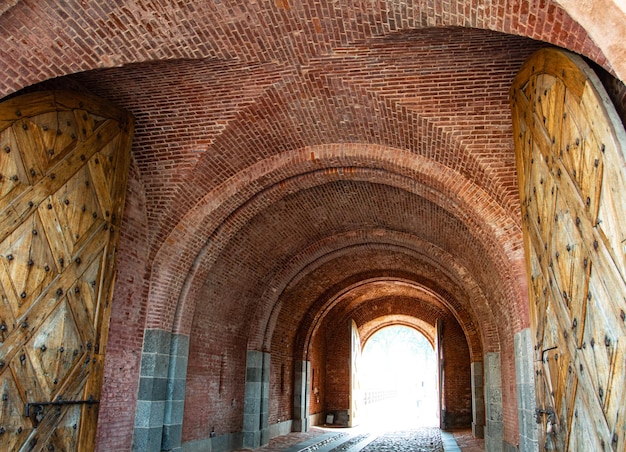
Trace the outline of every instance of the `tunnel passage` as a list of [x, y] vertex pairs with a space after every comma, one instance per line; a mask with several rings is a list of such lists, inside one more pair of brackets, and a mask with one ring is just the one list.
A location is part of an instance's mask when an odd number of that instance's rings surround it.
[[[311, 381], [311, 401], [309, 409], [314, 423], [324, 424], [324, 415], [333, 413], [337, 425], [356, 425], [364, 421], [351, 419], [364, 411], [364, 406], [354, 409], [350, 402], [364, 403], [364, 395], [351, 385], [352, 373], [360, 371], [347, 365], [354, 357], [350, 339], [350, 321], [354, 321], [361, 347], [374, 334], [382, 328], [392, 325], [409, 325], [424, 334], [443, 359], [437, 361], [438, 386], [433, 388], [441, 397], [435, 398], [441, 427], [448, 428], [470, 427], [472, 422], [472, 390], [470, 384], [470, 354], [465, 334], [445, 301], [431, 291], [409, 281], [389, 277], [361, 281], [334, 300], [323, 318], [319, 320], [310, 339], [307, 355], [311, 368], [311, 380], [316, 374], [319, 381]], [[474, 359], [482, 361], [482, 350], [474, 350]]]
[[[532, 412], [516, 391], [533, 376], [515, 358], [530, 347], [528, 298], [508, 91], [519, 68], [534, 51], [549, 44], [571, 49], [623, 79], [623, 11], [611, 0], [592, 2], [601, 6], [588, 15], [586, 3], [567, 1], [354, 2], [339, 9], [331, 2], [207, 2], [203, 3], [162, 1], [62, 3], [12, 0], [1, 5], [0, 95], [15, 96], [19, 90], [64, 89], [95, 94], [131, 112], [137, 118], [119, 252], [97, 433], [98, 450], [161, 449], [255, 446], [294, 428], [306, 428], [311, 414], [306, 376], [322, 333], [351, 317], [338, 300], [362, 283], [420, 287], [410, 298], [395, 291], [366, 307], [389, 303], [401, 311], [412, 303], [425, 309], [407, 315], [421, 320], [434, 305], [458, 325], [457, 336], [466, 339], [472, 402], [485, 395], [484, 420], [472, 406], [472, 424], [477, 435], [485, 425], [488, 449], [532, 445]], [[367, 312], [353, 311], [364, 336], [373, 323], [358, 319]], [[616, 79], [617, 98], [624, 86]]]

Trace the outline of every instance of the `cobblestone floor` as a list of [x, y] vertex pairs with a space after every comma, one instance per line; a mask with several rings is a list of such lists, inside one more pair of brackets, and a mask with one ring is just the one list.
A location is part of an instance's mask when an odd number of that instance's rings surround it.
[[458, 445], [462, 452], [485, 452], [484, 439], [479, 439], [472, 436], [472, 429], [465, 429], [463, 430], [457, 430], [452, 432], [455, 439]]
[[388, 432], [382, 435], [363, 450], [363, 452], [444, 452], [440, 431], [436, 428], [419, 428], [417, 429], [392, 432]]
[[[439, 429], [430, 427], [419, 428], [386, 432], [381, 432], [378, 438], [364, 448], [361, 452], [443, 452], [443, 446]], [[313, 438], [333, 431], [333, 429], [321, 429], [313, 427], [308, 433], [292, 433], [272, 439], [268, 446], [253, 451], [255, 452], [282, 452], [292, 446]], [[452, 432], [462, 452], [484, 452], [484, 440], [472, 438], [471, 430], [461, 430]], [[347, 450], [365, 436], [362, 431], [355, 439], [333, 449], [337, 452]], [[346, 435], [351, 429], [335, 429], [338, 436]], [[249, 449], [243, 449], [238, 452], [253, 452]]]
[[353, 438], [348, 441], [344, 442], [341, 446], [333, 448], [330, 452], [343, 452], [347, 451], [352, 447], [357, 444], [361, 441], [365, 439], [370, 435], [367, 434], [362, 434]]
[[[309, 432], [303, 433], [291, 433], [271, 439], [269, 445], [258, 449], [254, 449], [254, 452], [280, 452], [294, 445], [323, 434], [327, 432], [313, 427]], [[252, 452], [252, 449], [241, 449], [236, 452]]]

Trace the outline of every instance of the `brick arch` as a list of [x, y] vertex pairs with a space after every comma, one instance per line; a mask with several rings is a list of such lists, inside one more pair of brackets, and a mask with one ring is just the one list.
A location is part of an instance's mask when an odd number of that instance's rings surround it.
[[[395, 234], [391, 231], [358, 231], [358, 233], [346, 233], [320, 243], [315, 243], [300, 256], [294, 256], [293, 267], [296, 273], [300, 270], [306, 274], [312, 271], [313, 264], [319, 265], [319, 261], [324, 261], [334, 256], [350, 256], [356, 246], [345, 246], [352, 243], [357, 246], [370, 248], [377, 247], [388, 253], [394, 250], [389, 240], [395, 237], [398, 243], [395, 248], [402, 249], [405, 254], [410, 253], [416, 256], [415, 262], [433, 260], [432, 267], [438, 269], [436, 274], [431, 271], [430, 279], [436, 279], [455, 294], [450, 296], [457, 311], [465, 311], [469, 309], [479, 313], [472, 316], [475, 319], [477, 315], [481, 317], [481, 324], [485, 324], [486, 336], [493, 337], [494, 328], [487, 327], [492, 322], [487, 320], [493, 316], [485, 297], [467, 272], [447, 254], [433, 246], [422, 242], [418, 247], [420, 240], [407, 234]], [[249, 348], [261, 350], [261, 333], [265, 333], [265, 344], [262, 349], [268, 350], [273, 329], [277, 321], [281, 303], [275, 303], [274, 298], [282, 293], [284, 285], [297, 277], [289, 271], [286, 279], [273, 280], [264, 280], [266, 308], [259, 304], [256, 316], [246, 320], [246, 327], [251, 341], [256, 341], [257, 345], [249, 343]], [[468, 329], [472, 330], [471, 324], [477, 325], [478, 320], [462, 320], [465, 314], [460, 314], [460, 320]], [[447, 277], [443, 276], [448, 272], [447, 266], [458, 269], [457, 273]], [[291, 315], [287, 324], [291, 325], [298, 316]], [[415, 253], [418, 248], [422, 246], [422, 251]], [[255, 308], [251, 307], [244, 310], [248, 312]], [[497, 348], [497, 341], [490, 346]], [[303, 263], [310, 263], [302, 269]], [[469, 300], [460, 302], [454, 300]], [[271, 313], [271, 318], [267, 320]]]
[[[508, 110], [508, 85], [518, 68], [536, 45], [520, 38], [507, 43], [520, 54], [506, 63], [506, 69], [494, 73], [489, 67], [491, 50], [500, 52], [502, 38], [500, 34], [460, 29], [430, 29], [404, 35], [404, 40], [378, 41], [334, 51], [332, 56], [313, 60], [296, 71], [291, 67], [266, 68], [251, 79], [243, 66], [235, 73], [249, 83], [260, 83], [252, 100], [242, 101], [234, 116], [224, 111], [224, 127], [211, 143], [211, 152], [198, 151], [192, 169], [185, 174], [185, 183], [160, 194], [154, 207], [170, 213], [155, 225], [156, 236], [166, 236], [176, 227], [176, 223], [208, 193], [257, 163], [258, 154], [267, 159], [286, 151], [349, 141], [353, 143], [375, 143], [388, 148], [403, 149], [445, 165], [472, 181], [498, 203], [512, 216], [518, 215], [518, 197], [515, 185], [502, 182], [508, 177], [515, 179], [515, 165], [501, 168], [501, 178], [491, 178], [493, 155], [505, 152], [510, 146], [510, 135], [502, 135], [501, 128], [510, 128], [510, 119], [502, 115], [497, 105]], [[454, 101], [454, 94], [437, 89], [440, 79], [460, 71], [460, 67], [474, 72], [478, 87], [463, 79], [456, 87], [473, 93], [464, 108]], [[426, 77], [412, 61], [434, 57], [442, 67], [438, 76]], [[489, 107], [476, 107], [485, 104], [485, 95], [480, 74], [492, 79], [499, 90], [492, 89], [489, 94]], [[385, 67], [395, 69], [369, 73], [369, 67], [379, 64], [385, 58]], [[206, 136], [198, 135], [192, 147], [205, 149]], [[483, 154], [485, 136], [491, 140], [490, 157]], [[219, 80], [235, 91], [238, 79]], [[189, 70], [202, 72], [211, 69], [206, 65], [193, 65]], [[425, 98], [445, 110], [434, 113]], [[359, 166], [345, 156], [342, 166]], [[335, 101], [330, 103], [324, 101], [330, 94]], [[467, 117], [481, 117], [476, 121], [467, 121]], [[194, 110], [194, 116], [202, 118], [202, 113]], [[193, 90], [201, 90], [196, 81]]]
[[372, 319], [365, 323], [359, 326], [359, 336], [361, 337], [362, 347], [364, 347], [369, 339], [378, 332], [390, 326], [398, 326], [396, 325], [406, 326], [414, 329], [425, 337], [434, 348], [435, 338], [435, 330], [434, 326], [419, 318], [408, 315], [386, 315], [384, 316]]
[[[18, 0], [0, 9], [0, 27], [10, 39], [5, 39], [0, 58], [4, 63], [0, 76], [0, 98], [23, 87], [52, 78], [103, 67], [115, 67], [144, 61], [215, 58], [225, 60], [239, 59], [248, 62], [285, 60], [300, 63], [314, 56], [327, 54], [336, 48], [352, 42], [364, 41], [372, 37], [391, 34], [405, 27], [409, 29], [446, 26], [460, 26], [486, 29], [533, 38], [564, 47], [589, 57], [608, 68], [611, 64], [623, 70], [620, 53], [609, 52], [610, 63], [581, 26], [566, 12], [572, 10], [576, 17], [584, 16], [574, 2], [546, 0], [538, 3], [531, 0], [506, 1], [497, 5], [485, 0], [477, 3], [435, 2], [408, 2], [406, 8], [388, 9], [386, 3], [337, 9], [308, 0], [282, 8], [278, 4], [264, 9], [259, 3], [246, 3], [230, 7], [217, 3], [198, 8], [192, 3], [177, 4], [155, 1], [151, 9], [139, 4], [114, 5], [97, 3], [82, 5], [44, 5]], [[604, 49], [621, 48], [621, 35], [599, 33], [587, 20], [582, 20], [591, 30]], [[621, 12], [615, 0], [604, 0], [613, 11]], [[276, 33], [268, 33], [268, 24], [277, 24]]]
[[[403, 319], [414, 319], [409, 324], [426, 326], [431, 332], [430, 337], [434, 336], [434, 325], [438, 319], [442, 321], [443, 329], [446, 333], [443, 349], [446, 372], [451, 371], [446, 380], [446, 388], [441, 395], [446, 401], [446, 406], [451, 400], [464, 399], [463, 408], [469, 414], [471, 404], [469, 398], [469, 366], [471, 362], [482, 361], [483, 356], [480, 350], [471, 350], [470, 340], [451, 312], [447, 309], [443, 300], [429, 290], [422, 291], [418, 285], [414, 286], [409, 282], [391, 278], [365, 282], [339, 295], [337, 301], [327, 310], [327, 314], [318, 322], [319, 326], [314, 333], [309, 348], [313, 352], [310, 356], [312, 368], [316, 366], [315, 361], [320, 362], [312, 348], [320, 343], [320, 337], [324, 338], [326, 353], [327, 372], [331, 369], [332, 390], [325, 392], [326, 402], [334, 405], [340, 400], [344, 401], [350, 391], [345, 382], [339, 383], [339, 375], [345, 375], [346, 370], [344, 362], [351, 356], [347, 328], [352, 318], [361, 332], [363, 324], [385, 317], [390, 324], [396, 323], [387, 317], [390, 313], [404, 315]], [[380, 285], [401, 283], [407, 290], [406, 294], [382, 293]], [[464, 366], [449, 366], [460, 358]], [[300, 360], [300, 356], [295, 356], [293, 360]], [[372, 297], [364, 300], [363, 295]], [[336, 356], [328, 355], [336, 351]], [[352, 296], [356, 290], [359, 294]], [[424, 322], [418, 323], [418, 318]], [[343, 373], [338, 367], [343, 367]], [[464, 384], [457, 383], [464, 380]]]
[[[517, 37], [467, 28], [431, 28], [394, 33], [394, 39], [377, 38], [366, 43], [338, 49], [331, 55], [314, 59], [296, 68], [280, 61], [275, 64], [247, 64], [241, 61], [192, 60], [146, 63], [75, 76], [91, 90], [135, 112], [140, 124], [136, 152], [142, 156], [141, 165], [149, 197], [148, 214], [151, 238], [150, 260], [154, 261], [164, 238], [172, 234], [180, 218], [194, 208], [197, 201], [261, 158], [270, 158], [278, 153], [329, 142], [353, 141], [411, 150], [455, 169], [481, 187], [512, 216], [517, 216], [518, 204], [514, 166], [510, 160], [511, 150], [508, 86], [517, 69], [540, 43]], [[439, 89], [440, 79], [452, 76], [460, 92]], [[443, 69], [435, 74], [430, 66], [412, 61], [435, 60]], [[495, 155], [510, 163], [497, 166], [498, 177], [493, 177]], [[168, 165], [152, 157], [165, 147]], [[379, 68], [381, 58], [387, 58], [384, 69], [369, 75], [371, 67]], [[342, 125], [344, 112], [353, 118], [354, 126]], [[458, 70], [463, 75], [472, 70], [471, 90], [466, 76], [453, 77]], [[472, 93], [462, 106], [453, 99], [465, 97]], [[488, 96], [481, 76], [489, 79]], [[489, 140], [489, 153], [484, 152], [485, 140]], [[325, 102], [329, 94], [338, 101]], [[509, 49], [502, 54], [503, 44]], [[434, 107], [444, 105], [439, 112]]]
[[[390, 313], [408, 315], [412, 315], [434, 325], [437, 318], [453, 316], [448, 303], [443, 297], [426, 287], [403, 280], [382, 279], [375, 281], [369, 281], [341, 295], [334, 309], [335, 313], [331, 322], [335, 324], [344, 323], [352, 317], [359, 327], [373, 318], [377, 318]], [[391, 289], [386, 292], [380, 289]]]
[[[308, 176], [310, 183], [321, 183], [325, 180], [345, 178], [347, 173], [357, 174], [367, 170], [359, 168], [347, 169], [333, 167], [347, 158], [377, 169], [369, 173], [370, 180], [382, 181], [387, 184], [393, 183], [395, 173], [404, 174], [412, 178], [404, 178], [404, 186], [411, 191], [422, 190], [422, 194], [445, 206], [468, 224], [474, 224], [471, 228], [476, 235], [487, 239], [486, 249], [501, 248], [497, 241], [512, 242], [504, 248], [515, 247], [516, 235], [511, 233], [518, 228], [513, 220], [500, 213], [497, 203], [485, 203], [484, 194], [477, 190], [465, 190], [457, 195], [454, 190], [458, 185], [458, 175], [448, 169], [426, 159], [396, 150], [366, 145], [333, 145], [302, 149], [296, 152], [281, 154], [280, 158], [260, 162], [261, 174], [256, 181], [249, 176], [256, 168], [244, 173], [216, 195], [210, 194], [206, 202], [182, 220], [169, 239], [164, 242], [171, 251], [158, 255], [154, 271], [161, 278], [165, 294], [165, 299], [155, 285], [155, 277], [151, 291], [151, 302], [164, 306], [171, 312], [176, 309], [188, 317], [176, 319], [179, 330], [189, 323], [193, 312], [191, 296], [203, 282], [211, 266], [210, 254], [217, 258], [216, 243], [226, 243], [227, 239], [215, 240], [213, 236], [208, 243], [202, 243], [202, 237], [211, 235], [211, 228], [207, 226], [209, 217], [213, 222], [211, 227], [217, 227], [215, 218], [227, 218], [231, 223], [225, 223], [228, 228], [233, 224], [242, 224], [267, 205], [267, 195], [273, 191], [275, 196], [284, 196], [289, 189], [289, 184], [299, 182], [298, 176], [281, 181], [281, 177], [316, 168], [317, 172], [303, 173]], [[228, 196], [248, 194], [252, 191], [251, 187], [266, 197], [252, 198], [257, 203], [248, 205], [252, 210], [243, 215], [244, 221], [232, 215], [215, 215], [216, 209], [233, 208]], [[187, 282], [186, 291], [180, 292], [184, 282], [176, 276], [189, 271], [176, 265], [185, 261], [185, 251], [181, 252], [181, 245], [200, 249]], [[507, 236], [493, 230], [494, 226], [491, 221], [492, 217], [504, 218], [504, 230], [511, 232]], [[158, 273], [159, 262], [168, 264], [171, 269]], [[168, 322], [165, 315], [148, 322], [153, 326], [157, 322]], [[264, 192], [259, 189], [259, 182], [272, 183]], [[424, 179], [424, 185], [414, 184], [418, 179]], [[509, 263], [502, 263], [499, 268], [509, 267]], [[194, 239], [185, 245], [185, 237]], [[309, 160], [312, 152], [316, 156], [314, 161]], [[512, 300], [517, 298], [510, 294], [507, 298]], [[167, 324], [159, 323], [157, 327], [162, 325], [167, 329]], [[174, 322], [173, 314], [169, 321]]]
[[[489, 325], [473, 322], [467, 311], [458, 307], [458, 301], [435, 281], [409, 271], [391, 270], [383, 271], [379, 270], [351, 275], [332, 286], [315, 300], [297, 327], [294, 343], [294, 359], [306, 360], [312, 339], [326, 317], [341, 303], [343, 298], [353, 290], [368, 284], [384, 282], [391, 283], [402, 283], [434, 293], [427, 303], [422, 300], [421, 312], [435, 311], [445, 313], [446, 317], [454, 318], [461, 327], [465, 335], [472, 358], [482, 356], [483, 350], [483, 344], [480, 336], [487, 336], [480, 329], [489, 329]], [[499, 347], [498, 343], [487, 343], [485, 347]], [[481, 323], [484, 319], [479, 319]]]
[[[478, 350], [484, 347], [491, 351], [499, 351], [499, 343], [497, 339], [500, 335], [494, 313], [486, 297], [469, 273], [445, 251], [416, 237], [411, 237], [396, 231], [378, 230], [339, 234], [316, 243], [304, 250], [277, 274], [275, 279], [268, 283], [261, 302], [249, 324], [251, 331], [248, 348], [253, 349], [271, 350], [273, 337], [277, 334], [275, 330], [280, 321], [282, 307], [285, 302], [284, 294], [302, 278], [315, 272], [316, 268], [343, 257], [348, 257], [358, 249], [380, 249], [387, 253], [397, 252], [410, 256], [417, 262], [430, 268], [427, 272], [414, 269], [412, 275], [404, 277], [421, 290], [437, 291], [445, 286], [445, 292], [437, 298], [445, 301], [448, 310], [452, 311], [457, 320], [463, 327], [474, 350]], [[328, 307], [312, 307], [302, 321], [303, 328], [307, 328], [319, 321], [319, 314]], [[337, 291], [343, 290], [339, 280], [338, 285], [334, 285], [327, 292], [318, 294], [317, 298], [322, 300], [333, 297]], [[381, 277], [389, 273], [389, 269], [378, 269], [364, 274], [369, 278]], [[306, 339], [301, 339], [296, 343], [304, 344]], [[308, 263], [302, 267], [302, 262]]]
[[[405, 319], [411, 319], [414, 324], [422, 322], [422, 330], [426, 324], [430, 332], [428, 337], [430, 342], [434, 345], [435, 326], [437, 319], [455, 319], [453, 313], [449, 310], [445, 301], [440, 299], [437, 294], [427, 293], [423, 294], [415, 293], [400, 294], [393, 296], [373, 297], [354, 306], [344, 302], [339, 302], [332, 319], [331, 325], [338, 325], [345, 324], [350, 318], [355, 321], [361, 333], [365, 325], [370, 324], [367, 336], [361, 336], [362, 347], [371, 335], [386, 326], [395, 325], [395, 315]], [[469, 348], [473, 361], [482, 360], [482, 350]], [[380, 319], [385, 319], [382, 324], [375, 323]], [[414, 287], [421, 290], [420, 286]], [[344, 295], [349, 297], [349, 293]]]

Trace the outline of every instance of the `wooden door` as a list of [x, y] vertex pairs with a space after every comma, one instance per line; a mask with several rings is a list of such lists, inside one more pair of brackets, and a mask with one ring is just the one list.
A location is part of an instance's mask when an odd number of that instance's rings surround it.
[[626, 327], [626, 171], [624, 157], [626, 134], [599, 80], [580, 57], [555, 49], [544, 49], [535, 54], [523, 67], [514, 82], [511, 93], [513, 121], [529, 287], [531, 327], [534, 335], [537, 415], [541, 447], [545, 449], [581, 451], [626, 450]]
[[0, 394], [0, 451], [25, 450], [93, 450], [115, 267], [116, 246], [123, 211], [132, 129], [132, 117], [94, 98], [63, 93], [44, 92], [17, 97], [0, 104]]

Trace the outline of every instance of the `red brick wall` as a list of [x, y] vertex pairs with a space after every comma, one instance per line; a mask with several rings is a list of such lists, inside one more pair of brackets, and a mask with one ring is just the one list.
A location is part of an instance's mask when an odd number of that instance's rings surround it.
[[[334, 348], [327, 352], [326, 342], [326, 338], [324, 334], [314, 334], [308, 354], [311, 365], [311, 375], [310, 414], [324, 413], [328, 410], [325, 405], [326, 397], [326, 364], [328, 359], [335, 353]], [[315, 388], [317, 388], [317, 394], [313, 393]]]
[[146, 251], [148, 247], [147, 238], [145, 203], [145, 193], [136, 164], [132, 161], [129, 175], [125, 209], [118, 249], [116, 281], [113, 294], [109, 335], [106, 352], [102, 393], [99, 411], [97, 439], [98, 451], [131, 450], [139, 377], [144, 326], [146, 321], [149, 268]]
[[183, 428], [183, 442], [207, 438], [213, 428], [217, 435], [242, 431], [244, 393], [247, 355], [246, 336], [240, 325], [233, 322], [239, 315], [240, 306], [216, 295], [216, 287], [208, 284], [200, 294], [204, 302], [198, 303], [190, 338], [190, 347], [188, 361]]
[[[351, 385], [350, 374], [351, 352], [351, 334], [350, 323], [344, 319], [344, 322], [326, 322], [322, 330], [317, 334], [323, 334], [327, 344], [327, 353], [325, 365], [325, 373], [326, 379], [324, 404], [326, 411], [346, 410], [350, 410], [350, 389]], [[328, 323], [332, 323], [332, 327], [329, 327]]]
[[329, 4], [317, 4], [312, 1], [289, 3], [285, 9], [276, 4], [242, 3], [228, 7], [220, 3], [203, 4], [201, 8], [193, 3], [175, 4], [168, 2], [144, 0], [117, 6], [110, 2], [98, 2], [81, 4], [35, 3], [23, 0], [0, 15], [0, 29], [5, 37], [0, 53], [3, 63], [0, 75], [0, 97], [22, 87], [54, 77], [101, 67], [110, 67], [151, 60], [209, 58], [224, 60], [261, 61], [288, 61], [299, 63], [317, 55], [323, 55], [340, 46], [405, 29], [416, 29], [426, 27], [459, 26], [482, 28], [531, 37], [574, 50], [605, 64], [601, 53], [576, 22], [553, 1], [546, 0], [538, 2], [534, 0], [478, 2], [430, 2], [408, 1], [405, 7], [389, 11], [386, 2], [354, 4], [350, 7], [336, 8]]
[[444, 394], [446, 415], [445, 420], [447, 428], [470, 427], [472, 420], [471, 389], [471, 372], [469, 354], [467, 342], [460, 326], [453, 317], [449, 316], [443, 322], [444, 388]]
[[[294, 376], [295, 365], [293, 349], [293, 334], [275, 338], [276, 342], [272, 342], [270, 381], [269, 408], [269, 424], [272, 424], [293, 418]], [[292, 329], [295, 325], [291, 324]]]

